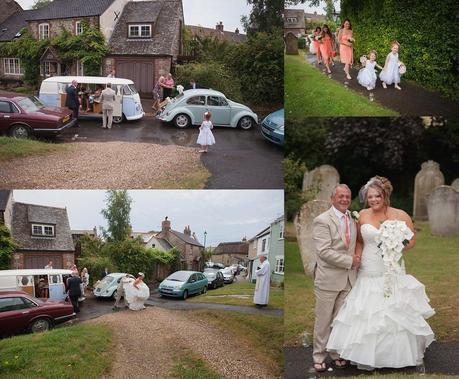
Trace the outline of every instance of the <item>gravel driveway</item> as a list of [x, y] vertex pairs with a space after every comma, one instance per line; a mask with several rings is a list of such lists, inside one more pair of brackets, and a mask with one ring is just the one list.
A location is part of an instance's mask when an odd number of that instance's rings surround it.
[[166, 146], [156, 144], [112, 141], [114, 142], [80, 142], [69, 143], [66, 151], [14, 159], [0, 163], [0, 188], [7, 189], [21, 188], [22, 189], [51, 188], [70, 189], [89, 189], [112, 188], [122, 189], [155, 188], [177, 188], [180, 181], [207, 175], [195, 148], [170, 145]]
[[[87, 322], [107, 324], [113, 331], [116, 354], [114, 363], [110, 377], [117, 378], [153, 377], [158, 378], [170, 378], [175, 356], [185, 349], [190, 349], [196, 354], [203, 358], [211, 368], [226, 378], [275, 378], [263, 364], [254, 360], [254, 356], [249, 347], [239, 342], [228, 332], [202, 322], [198, 317], [186, 312], [161, 309], [154, 307], [138, 312], [124, 311], [106, 315]], [[225, 341], [224, 345], [215, 341]]]

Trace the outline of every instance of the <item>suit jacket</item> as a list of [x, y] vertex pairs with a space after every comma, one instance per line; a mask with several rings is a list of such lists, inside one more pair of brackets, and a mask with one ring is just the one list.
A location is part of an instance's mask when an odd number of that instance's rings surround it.
[[345, 289], [348, 279], [352, 286], [356, 279], [357, 271], [351, 268], [352, 264], [352, 257], [355, 251], [357, 232], [357, 226], [354, 221], [350, 216], [350, 245], [346, 246], [344, 233], [341, 231], [340, 222], [333, 209], [330, 209], [316, 217], [313, 222], [313, 241], [316, 252], [316, 261], [314, 265], [314, 282], [316, 287], [324, 290], [339, 291]]
[[66, 91], [67, 95], [66, 99], [65, 106], [71, 109], [79, 108], [79, 100], [77, 90], [73, 85], [71, 85], [67, 87]]
[[102, 109], [113, 109], [115, 100], [115, 95], [116, 95], [115, 91], [111, 88], [107, 87], [101, 93], [101, 97], [100, 97], [102, 105]]

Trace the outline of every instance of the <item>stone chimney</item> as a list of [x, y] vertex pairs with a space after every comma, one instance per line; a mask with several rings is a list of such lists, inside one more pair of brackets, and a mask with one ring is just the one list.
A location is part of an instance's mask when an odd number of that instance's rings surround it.
[[221, 20], [216, 26], [216, 30], [221, 32], [222, 34], [224, 30], [224, 26]]
[[191, 230], [189, 225], [185, 227], [184, 232], [185, 235], [191, 236]]
[[247, 242], [247, 238], [245, 237], [243, 237], [242, 242]]
[[162, 231], [169, 231], [171, 228], [171, 223], [168, 219], [168, 216], [166, 216], [164, 220], [162, 222]]
[[236, 28], [235, 33], [236, 35], [240, 35], [238, 34], [240, 33], [238, 28]]

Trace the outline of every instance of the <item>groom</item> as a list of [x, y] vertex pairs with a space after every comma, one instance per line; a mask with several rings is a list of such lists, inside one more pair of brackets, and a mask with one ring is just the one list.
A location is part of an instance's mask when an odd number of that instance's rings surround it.
[[[338, 312], [356, 279], [357, 269], [361, 260], [354, 254], [356, 242], [357, 229], [348, 209], [351, 202], [351, 192], [348, 186], [344, 184], [339, 184], [334, 189], [331, 198], [332, 207], [315, 218], [313, 222], [313, 232], [312, 236], [316, 252], [316, 260], [313, 273], [314, 277], [315, 307], [315, 317], [313, 351], [314, 369], [319, 372], [327, 370], [325, 360], [328, 354], [326, 347], [331, 330], [331, 323]], [[340, 368], [346, 367], [348, 362], [342, 360], [337, 353], [329, 353], [334, 362], [335, 367]]]

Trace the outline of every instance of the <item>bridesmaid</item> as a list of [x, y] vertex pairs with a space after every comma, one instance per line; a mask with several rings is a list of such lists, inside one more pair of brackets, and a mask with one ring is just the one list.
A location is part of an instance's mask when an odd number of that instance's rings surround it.
[[320, 50], [320, 43], [317, 37], [321, 36], [321, 33], [322, 31], [320, 26], [317, 26], [313, 34], [314, 38], [312, 42], [314, 46], [316, 53], [317, 60], [318, 64], [321, 64], [322, 62], [322, 58]]
[[341, 62], [345, 64], [344, 70], [346, 74], [347, 79], [352, 79], [349, 73], [350, 67], [353, 62], [353, 40], [352, 35], [353, 37], [352, 27], [349, 19], [345, 19], [341, 27], [339, 36], [340, 50], [340, 56]]
[[322, 32], [320, 42], [320, 50], [322, 57], [324, 63], [327, 69], [327, 73], [331, 75], [330, 65], [332, 62], [332, 57], [334, 54], [333, 46], [334, 42], [333, 41], [333, 37], [328, 25], [324, 24], [322, 28]]

